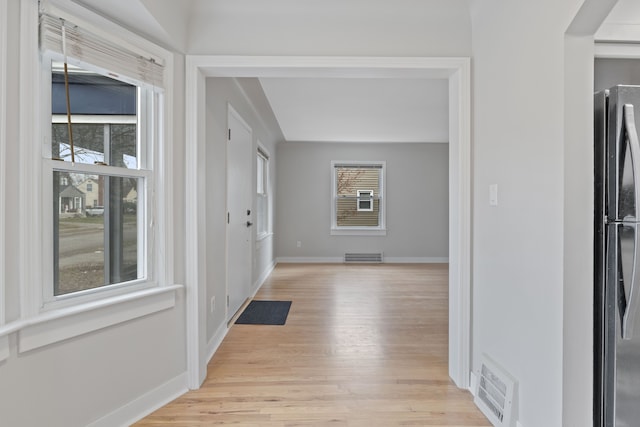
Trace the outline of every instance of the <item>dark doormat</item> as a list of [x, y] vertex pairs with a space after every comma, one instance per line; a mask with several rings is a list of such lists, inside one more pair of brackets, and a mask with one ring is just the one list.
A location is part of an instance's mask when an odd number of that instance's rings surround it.
[[291, 301], [266, 301], [252, 300], [243, 312], [238, 318], [235, 323], [240, 324], [269, 325], [284, 325], [286, 321], [291, 305]]

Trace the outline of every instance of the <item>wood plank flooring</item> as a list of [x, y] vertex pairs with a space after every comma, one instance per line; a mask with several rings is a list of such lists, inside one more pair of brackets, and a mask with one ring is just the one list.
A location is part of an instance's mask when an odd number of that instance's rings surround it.
[[470, 393], [457, 389], [447, 375], [448, 329], [447, 264], [318, 265], [279, 264], [254, 299], [265, 300], [291, 300], [293, 304], [285, 326], [234, 325], [209, 364], [207, 378], [201, 389], [189, 392], [136, 424], [140, 426], [203, 426], [229, 424], [244, 426], [449, 426], [487, 426], [491, 425], [474, 405]]

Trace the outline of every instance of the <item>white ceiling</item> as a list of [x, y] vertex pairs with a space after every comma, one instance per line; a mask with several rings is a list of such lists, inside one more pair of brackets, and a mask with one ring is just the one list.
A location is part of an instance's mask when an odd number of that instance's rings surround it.
[[448, 81], [444, 79], [330, 78], [261, 78], [260, 82], [286, 140], [291, 141], [352, 142], [448, 142]]

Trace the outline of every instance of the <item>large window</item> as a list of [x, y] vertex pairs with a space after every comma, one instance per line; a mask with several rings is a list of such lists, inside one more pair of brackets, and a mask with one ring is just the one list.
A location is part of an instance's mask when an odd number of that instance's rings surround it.
[[332, 234], [384, 234], [385, 230], [384, 201], [384, 178], [385, 162], [341, 162], [333, 161], [332, 166], [332, 186], [333, 190], [332, 205]]
[[[154, 85], [160, 81], [153, 63], [63, 21], [44, 14], [42, 28], [43, 65], [50, 79], [46, 86], [50, 89], [49, 142], [45, 148], [43, 166], [45, 201], [43, 228], [53, 239], [45, 253], [43, 304], [54, 303], [74, 296], [89, 295], [108, 290], [116, 292], [150, 286], [152, 282], [152, 214], [154, 187], [153, 156], [161, 120], [159, 105], [161, 94]], [[136, 67], [128, 62], [142, 61], [143, 67]], [[144, 71], [147, 66], [154, 72]]]
[[269, 218], [268, 214], [269, 210], [268, 183], [268, 171], [269, 157], [265, 150], [261, 148], [258, 148], [257, 153], [257, 165], [256, 169], [257, 173], [257, 209], [256, 215], [257, 229], [257, 238], [259, 239], [268, 235], [269, 233]]

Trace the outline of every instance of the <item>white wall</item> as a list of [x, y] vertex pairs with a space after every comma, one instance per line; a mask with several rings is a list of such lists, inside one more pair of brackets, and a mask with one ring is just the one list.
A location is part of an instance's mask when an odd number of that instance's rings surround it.
[[[565, 43], [564, 34], [581, 4], [581, 0], [512, 2], [502, 0], [474, 1], [472, 10], [474, 105], [474, 148], [473, 343], [473, 368], [478, 370], [481, 353], [489, 354], [519, 381], [519, 419], [523, 427], [548, 426], [589, 426], [589, 371], [582, 371], [586, 378], [579, 381], [581, 390], [563, 382], [563, 353], [588, 355], [591, 351], [584, 333], [593, 326], [586, 322], [574, 337], [575, 325], [568, 324], [568, 338], [563, 335], [564, 318], [576, 312], [582, 316], [591, 309], [586, 292], [591, 292], [592, 281], [581, 282], [585, 273], [576, 272], [576, 260], [582, 259], [582, 269], [590, 278], [592, 243], [588, 238], [591, 229], [589, 204], [590, 180], [578, 181], [589, 166], [590, 140], [566, 148], [566, 156], [580, 154], [587, 166], [577, 164], [577, 179], [570, 176], [576, 161], [565, 160], [565, 133], [568, 126], [579, 134], [590, 133], [591, 118], [587, 107], [578, 111], [565, 125]], [[573, 414], [563, 419], [563, 391], [565, 387], [581, 394], [574, 402]], [[568, 191], [580, 191], [578, 195], [568, 194], [576, 204], [566, 210], [576, 214], [577, 225], [565, 224], [565, 180]], [[582, 61], [567, 77], [581, 82], [588, 81], [590, 71]], [[488, 205], [488, 186], [494, 183], [499, 185], [499, 207]], [[579, 300], [564, 303], [564, 287], [581, 287]], [[581, 87], [579, 100], [589, 99], [592, 88]], [[569, 236], [583, 234], [578, 240], [565, 239], [565, 232]], [[572, 58], [581, 60], [586, 53], [582, 52]], [[572, 255], [565, 265], [565, 254], [571, 251]], [[573, 373], [564, 380], [577, 380]], [[584, 358], [576, 361], [585, 368]], [[568, 348], [564, 348], [564, 340], [569, 340]]]
[[[185, 336], [185, 315], [183, 294], [178, 292], [175, 307], [133, 320], [33, 350], [18, 354], [18, 333], [9, 333], [10, 357], [0, 363], [0, 424], [10, 426], [85, 426], [128, 405], [131, 411], [148, 409], [144, 404], [132, 408], [157, 388], [171, 383], [173, 391], [187, 388], [182, 378], [186, 369]], [[20, 243], [19, 228], [22, 220], [17, 208], [21, 199], [29, 196], [21, 192], [19, 183], [20, 145], [29, 143], [21, 139], [19, 131], [20, 103], [30, 101], [20, 98], [20, 55], [37, 55], [37, 52], [20, 52], [20, 0], [7, 0], [9, 9], [7, 52], [0, 52], [8, 55], [7, 77], [9, 82], [5, 96], [10, 107], [7, 112], [7, 154], [6, 173], [12, 183], [7, 189], [6, 199], [0, 201], [0, 208], [6, 216], [7, 223], [6, 248], [6, 293], [4, 301], [7, 311], [7, 322], [9, 326], [21, 321], [21, 287], [29, 284], [20, 283]], [[176, 88], [174, 100], [173, 135], [169, 135], [176, 171], [173, 191], [176, 196], [174, 224], [176, 257], [165, 261], [173, 266], [175, 283], [184, 283], [184, 258], [182, 254], [184, 229], [183, 208], [184, 168], [182, 164], [184, 156], [184, 140], [183, 57], [175, 55]]]
[[[383, 252], [386, 258], [419, 261], [442, 261], [448, 258], [448, 145], [444, 144], [330, 143], [284, 142], [277, 146], [278, 156], [276, 214], [276, 252], [278, 259], [295, 257], [300, 258], [342, 258], [345, 252]], [[386, 161], [386, 184], [385, 191], [387, 236], [330, 236], [331, 218], [331, 160]], [[297, 248], [297, 241], [301, 242], [301, 247]]]
[[188, 54], [268, 55], [318, 55], [395, 56], [468, 56], [470, 52], [470, 32], [467, 0], [396, 0], [391, 4], [386, 0], [307, 0], [303, 2], [296, 0], [272, 0], [268, 2], [257, 0], [228, 1], [224, 0], [193, 0], [195, 10], [190, 23], [191, 31], [188, 46]]
[[565, 45], [565, 101], [565, 138], [564, 275], [563, 314], [564, 318], [563, 335], [563, 426], [590, 426], [592, 421], [593, 349], [593, 264], [592, 260], [593, 234], [593, 78], [593, 40], [589, 37], [566, 36]]
[[[206, 161], [206, 200], [207, 236], [206, 240], [207, 268], [206, 276], [207, 286], [207, 302], [215, 295], [217, 308], [213, 313], [207, 309], [207, 341], [210, 341], [226, 331], [226, 319], [224, 307], [227, 293], [226, 286], [226, 162], [228, 102], [252, 128], [253, 148], [252, 152], [257, 153], [257, 141], [259, 140], [271, 155], [270, 162], [270, 192], [274, 196], [275, 186], [276, 152], [275, 145], [282, 137], [274, 117], [255, 79], [207, 78], [206, 83], [207, 89], [206, 106]], [[251, 246], [255, 249], [251, 291], [255, 291], [259, 281], [274, 265], [273, 236], [270, 236]], [[252, 170], [245, 172], [251, 176], [252, 190], [256, 192], [256, 159], [251, 162]]]

